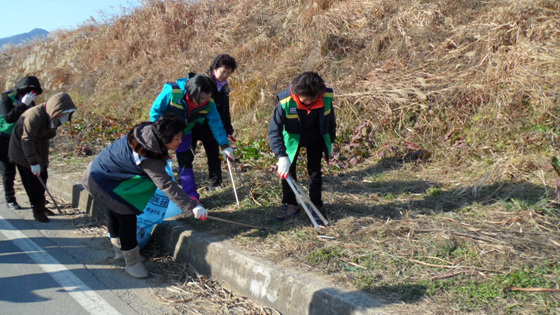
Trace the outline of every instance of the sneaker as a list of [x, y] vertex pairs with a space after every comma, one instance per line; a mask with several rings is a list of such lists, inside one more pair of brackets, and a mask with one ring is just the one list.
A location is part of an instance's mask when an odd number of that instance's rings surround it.
[[8, 202], [7, 204], [9, 208], [14, 209], [21, 209], [21, 206], [15, 201], [13, 202]]
[[292, 205], [285, 203], [284, 203], [281, 208], [280, 212], [274, 217], [279, 220], [284, 220], [294, 216], [298, 214], [300, 211], [299, 207], [296, 205]]
[[45, 208], [43, 212], [48, 216], [54, 216], [55, 214], [54, 212], [46, 208]]
[[208, 191], [218, 191], [222, 189], [223, 187], [220, 185], [216, 185], [218, 186], [210, 186], [208, 187]]

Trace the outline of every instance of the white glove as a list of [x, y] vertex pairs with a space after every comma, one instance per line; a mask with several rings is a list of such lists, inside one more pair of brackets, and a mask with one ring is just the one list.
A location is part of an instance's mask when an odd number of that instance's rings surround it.
[[207, 215], [208, 213], [207, 211], [202, 205], [198, 204], [192, 211], [195, 218], [198, 219], [203, 220], [203, 221], [207, 219]]
[[224, 155], [225, 158], [229, 158], [230, 160], [235, 161], [235, 158], [233, 152], [233, 150], [230, 146], [222, 151]]
[[36, 97], [37, 95], [36, 93], [32, 91], [24, 95], [24, 96], [21, 101], [24, 104], [29, 106]]
[[291, 165], [291, 163], [288, 157], [284, 156], [282, 157], [280, 157], [277, 163], [278, 169], [278, 173], [281, 178], [287, 178], [289, 174], [289, 170]]
[[34, 165], [31, 165], [31, 170], [34, 175], [38, 177], [40, 175], [41, 171], [41, 166], [38, 164]]

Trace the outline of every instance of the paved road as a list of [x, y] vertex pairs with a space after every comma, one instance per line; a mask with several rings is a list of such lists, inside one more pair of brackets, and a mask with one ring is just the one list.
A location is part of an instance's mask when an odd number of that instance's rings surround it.
[[[115, 266], [109, 258], [111, 253], [108, 239], [78, 233], [70, 215], [59, 215], [52, 217], [50, 223], [40, 223], [33, 220], [31, 209], [13, 210], [8, 208], [4, 202], [0, 202], [0, 314], [65, 314], [174, 314], [173, 309], [161, 303], [152, 292], [152, 288], [165, 287], [165, 283], [158, 283], [157, 279], [140, 280], [131, 278], [122, 270], [122, 266]], [[26, 200], [23, 196], [18, 200]]]

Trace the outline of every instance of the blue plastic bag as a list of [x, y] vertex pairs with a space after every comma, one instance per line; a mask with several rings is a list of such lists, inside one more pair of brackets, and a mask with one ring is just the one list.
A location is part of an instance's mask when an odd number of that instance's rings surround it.
[[[142, 214], [137, 217], [137, 240], [140, 248], [144, 248], [150, 240], [155, 225], [162, 223], [164, 219], [172, 217], [184, 212], [174, 203], [159, 189], [157, 189], [144, 210]], [[172, 175], [172, 160], [169, 158], [166, 168], [168, 174]]]

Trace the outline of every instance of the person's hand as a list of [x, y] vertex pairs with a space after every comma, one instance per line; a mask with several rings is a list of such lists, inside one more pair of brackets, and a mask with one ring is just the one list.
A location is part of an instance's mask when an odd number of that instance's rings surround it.
[[39, 175], [40, 177], [41, 170], [41, 166], [38, 164], [34, 165], [31, 165], [31, 170], [34, 175], [38, 177]]
[[291, 163], [288, 157], [284, 156], [282, 157], [280, 157], [277, 163], [278, 169], [278, 173], [281, 178], [287, 178], [289, 174], [289, 170], [291, 165]]
[[228, 138], [233, 142], [237, 142], [237, 139], [232, 135], [227, 135]]
[[233, 153], [233, 149], [230, 147], [229, 147], [225, 149], [224, 148], [223, 153], [225, 158], [229, 158], [231, 161], [235, 161], [235, 158]]
[[36, 97], [38, 95], [34, 92], [32, 91], [26, 94], [25, 94], [21, 101], [24, 104], [29, 106]]
[[203, 221], [207, 219], [208, 212], [207, 211], [201, 204], [198, 204], [192, 211], [195, 218], [198, 219], [203, 220]]

